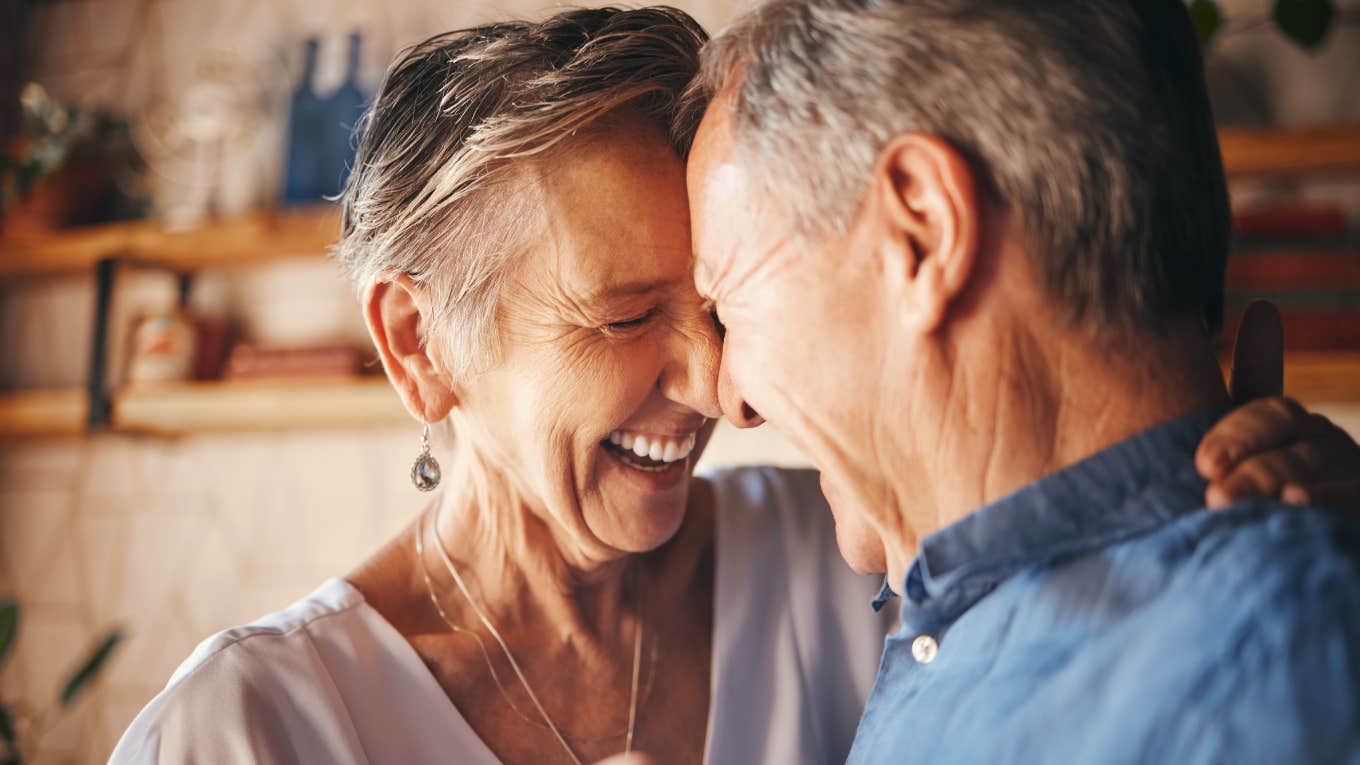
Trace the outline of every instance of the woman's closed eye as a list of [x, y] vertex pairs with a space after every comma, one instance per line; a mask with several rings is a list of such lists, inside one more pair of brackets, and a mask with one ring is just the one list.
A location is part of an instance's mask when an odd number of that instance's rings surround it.
[[602, 327], [607, 331], [615, 333], [622, 333], [641, 328], [649, 322], [657, 313], [657, 309], [653, 308], [640, 315], [633, 318], [617, 322], [612, 322]]

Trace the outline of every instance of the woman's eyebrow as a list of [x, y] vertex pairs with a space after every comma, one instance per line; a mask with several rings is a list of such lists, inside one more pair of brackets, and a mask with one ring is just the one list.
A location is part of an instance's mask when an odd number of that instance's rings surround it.
[[593, 290], [587, 295], [587, 299], [593, 301], [605, 301], [657, 292], [675, 283], [675, 278], [662, 278], [661, 279], [629, 281], [602, 286]]

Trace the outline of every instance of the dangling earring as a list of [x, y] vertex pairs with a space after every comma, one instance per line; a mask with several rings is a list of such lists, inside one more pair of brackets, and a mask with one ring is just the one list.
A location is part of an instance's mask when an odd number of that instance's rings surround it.
[[441, 471], [438, 462], [430, 453], [429, 430], [429, 425], [425, 424], [421, 438], [421, 452], [415, 461], [411, 469], [411, 479], [415, 487], [422, 492], [431, 491], [438, 486], [441, 479]]

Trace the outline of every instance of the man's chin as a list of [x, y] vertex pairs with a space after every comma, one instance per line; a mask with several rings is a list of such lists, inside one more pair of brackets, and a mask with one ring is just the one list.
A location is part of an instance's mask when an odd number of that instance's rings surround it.
[[882, 575], [886, 573], [886, 567], [881, 551], [876, 551], [857, 549], [847, 549], [847, 545], [841, 542], [838, 534], [838, 542], [840, 546], [843, 558], [851, 570], [860, 575]]
[[881, 574], [887, 571], [882, 541], [848, 499], [847, 493], [840, 490], [836, 481], [829, 479], [825, 471], [819, 475], [820, 486], [830, 508], [835, 522], [835, 530], [838, 547], [847, 565], [855, 572], [861, 574]]

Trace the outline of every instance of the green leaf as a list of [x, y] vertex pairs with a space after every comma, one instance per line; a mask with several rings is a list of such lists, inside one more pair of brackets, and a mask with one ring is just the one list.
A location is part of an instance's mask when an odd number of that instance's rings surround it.
[[12, 749], [16, 742], [15, 732], [8, 708], [0, 703], [0, 740], [3, 740], [7, 749]]
[[101, 670], [116, 646], [122, 639], [122, 633], [115, 629], [107, 635], [90, 655], [78, 670], [70, 677], [61, 694], [61, 706], [69, 706], [87, 684], [93, 680]]
[[1198, 36], [1201, 48], [1206, 47], [1222, 24], [1222, 15], [1217, 3], [1213, 0], [1193, 0], [1188, 7], [1189, 14]]
[[1275, 0], [1273, 15], [1274, 20], [1279, 29], [1303, 47], [1312, 50], [1316, 49], [1327, 35], [1332, 25], [1335, 15], [1335, 8], [1332, 0]]
[[11, 649], [17, 630], [19, 614], [19, 608], [18, 603], [10, 599], [0, 600], [0, 663], [1, 665]]

